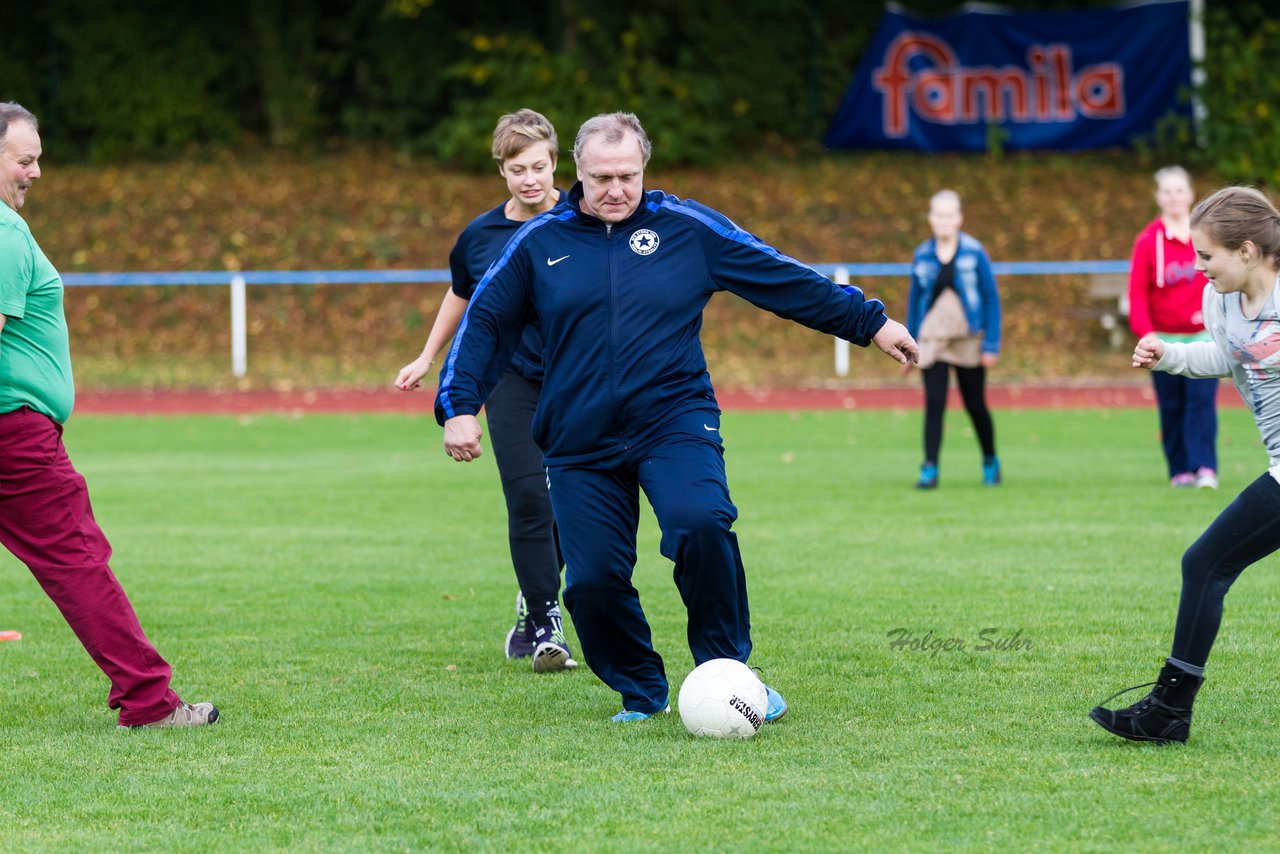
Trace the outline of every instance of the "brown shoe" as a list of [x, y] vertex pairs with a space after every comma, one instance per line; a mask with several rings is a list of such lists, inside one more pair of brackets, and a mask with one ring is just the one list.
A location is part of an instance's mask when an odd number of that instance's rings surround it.
[[211, 725], [217, 723], [219, 719], [219, 710], [211, 703], [205, 702], [193, 704], [181, 702], [171, 713], [164, 717], [155, 721], [129, 727], [121, 726], [122, 729], [141, 728], [188, 727]]

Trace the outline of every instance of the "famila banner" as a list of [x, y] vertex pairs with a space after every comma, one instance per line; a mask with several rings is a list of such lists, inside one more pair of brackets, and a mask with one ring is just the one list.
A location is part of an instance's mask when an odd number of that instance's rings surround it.
[[829, 148], [881, 148], [944, 151], [985, 151], [993, 125], [1000, 127], [1003, 147], [1010, 149], [1079, 149], [1127, 145], [1135, 135], [1150, 133], [1160, 118], [1172, 112], [1188, 115], [1191, 74], [1188, 0], [1156, 1], [1083, 11], [1022, 13], [983, 4], [966, 4], [959, 13], [943, 18], [921, 18], [891, 3], [823, 140]]

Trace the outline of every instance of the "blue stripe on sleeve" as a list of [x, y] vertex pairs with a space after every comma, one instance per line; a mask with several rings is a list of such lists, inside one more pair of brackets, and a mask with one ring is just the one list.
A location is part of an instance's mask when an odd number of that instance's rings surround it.
[[[773, 247], [759, 240], [749, 233], [743, 230], [726, 217], [728, 225], [707, 214], [680, 201], [672, 201], [670, 196], [661, 201], [660, 206], [678, 215], [683, 215], [696, 220], [724, 238], [752, 248], [780, 261], [798, 266], [812, 272], [817, 273], [814, 268], [778, 251]], [[852, 285], [839, 286], [849, 295], [863, 296], [863, 290]], [[869, 305], [883, 305], [879, 299], [867, 299], [863, 300]]]
[[577, 213], [571, 209], [554, 216], [549, 213], [532, 219], [519, 229], [508, 242], [499, 258], [492, 264], [476, 287], [453, 340], [446, 363], [446, 369], [441, 381], [439, 392], [440, 403], [447, 419], [453, 417], [456, 413], [451, 402], [450, 389], [454, 375], [457, 356], [467, 327], [471, 307], [495, 275], [507, 266], [512, 256], [526, 238], [539, 228], [556, 221], [562, 221], [573, 218]]

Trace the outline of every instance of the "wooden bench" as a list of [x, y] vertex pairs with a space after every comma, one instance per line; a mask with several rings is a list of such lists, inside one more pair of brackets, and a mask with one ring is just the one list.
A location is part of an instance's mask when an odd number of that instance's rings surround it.
[[1088, 279], [1087, 295], [1090, 300], [1105, 303], [1098, 314], [1099, 323], [1107, 331], [1111, 349], [1121, 349], [1129, 335], [1127, 319], [1129, 310], [1127, 274], [1091, 274]]

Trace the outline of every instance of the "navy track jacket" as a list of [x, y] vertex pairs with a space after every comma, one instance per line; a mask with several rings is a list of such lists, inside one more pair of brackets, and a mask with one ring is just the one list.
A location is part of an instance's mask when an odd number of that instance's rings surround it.
[[674, 415], [695, 409], [718, 410], [699, 338], [703, 309], [713, 294], [724, 289], [783, 317], [865, 347], [886, 321], [883, 306], [854, 287], [842, 288], [815, 270], [778, 252], [709, 207], [655, 190], [646, 192], [632, 217], [611, 225], [580, 210], [582, 188], [579, 182], [558, 206], [523, 225], [478, 284], [441, 372], [435, 408], [439, 424], [456, 415], [476, 414], [520, 339], [523, 326], [535, 318], [543, 331], [545, 377], [532, 431], [547, 466], [589, 463], [608, 457], [653, 434]]

